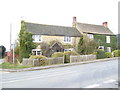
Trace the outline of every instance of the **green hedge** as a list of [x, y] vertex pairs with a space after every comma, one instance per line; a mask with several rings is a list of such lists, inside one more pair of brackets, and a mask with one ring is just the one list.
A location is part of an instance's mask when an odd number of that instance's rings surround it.
[[56, 58], [57, 57], [63, 57], [65, 55], [61, 52], [54, 52], [56, 53], [52, 54], [52, 57]]
[[112, 58], [112, 53], [111, 52], [107, 52], [105, 53], [107, 58]]
[[28, 58], [33, 59], [45, 59], [46, 57], [42, 55], [32, 55]]
[[97, 50], [97, 55], [96, 53], [97, 59], [101, 59], [106, 58], [106, 56], [105, 51], [101, 50]]
[[115, 50], [113, 51], [114, 57], [120, 57], [120, 50]]

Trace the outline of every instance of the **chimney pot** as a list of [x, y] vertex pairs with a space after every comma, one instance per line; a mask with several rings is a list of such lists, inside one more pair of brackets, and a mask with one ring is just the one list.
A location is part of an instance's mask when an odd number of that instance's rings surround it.
[[73, 22], [76, 22], [77, 20], [77, 18], [75, 17], [73, 17]]
[[108, 27], [108, 22], [103, 22], [103, 26], [105, 27]]

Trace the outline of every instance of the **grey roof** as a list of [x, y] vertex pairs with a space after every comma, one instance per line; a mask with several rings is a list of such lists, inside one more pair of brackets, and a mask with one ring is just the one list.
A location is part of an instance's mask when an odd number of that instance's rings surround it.
[[101, 25], [95, 25], [91, 24], [79, 23], [77, 22], [78, 29], [84, 33], [88, 33], [99, 34], [103, 34], [110, 35], [114, 35], [112, 31], [108, 28]]
[[55, 36], [66, 36], [77, 37], [82, 36], [79, 31], [75, 28], [71, 27], [60, 26], [50, 25], [39, 24], [31, 23], [26, 22], [27, 33], [28, 32], [30, 32], [34, 34], [46, 35]]

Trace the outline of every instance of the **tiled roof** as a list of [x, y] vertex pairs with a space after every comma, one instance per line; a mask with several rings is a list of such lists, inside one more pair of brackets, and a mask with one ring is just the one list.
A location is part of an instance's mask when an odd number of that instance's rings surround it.
[[39, 24], [26, 22], [27, 33], [28, 32], [30, 32], [34, 34], [46, 35], [55, 36], [66, 36], [77, 37], [82, 36], [80, 33], [76, 28], [72, 27], [58, 26], [53, 25], [49, 25]]
[[101, 25], [95, 25], [91, 24], [79, 23], [77, 21], [76, 25], [80, 31], [84, 32], [82, 33], [87, 33], [100, 34], [113, 35], [114, 35], [112, 31], [108, 28]]

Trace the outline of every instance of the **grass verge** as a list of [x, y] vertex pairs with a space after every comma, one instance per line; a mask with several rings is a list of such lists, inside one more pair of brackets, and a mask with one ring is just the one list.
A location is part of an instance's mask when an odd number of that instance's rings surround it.
[[7, 69], [16, 69], [29, 68], [33, 66], [25, 66], [17, 64], [12, 64], [7, 62], [3, 62], [5, 63], [0, 64], [0, 68]]

